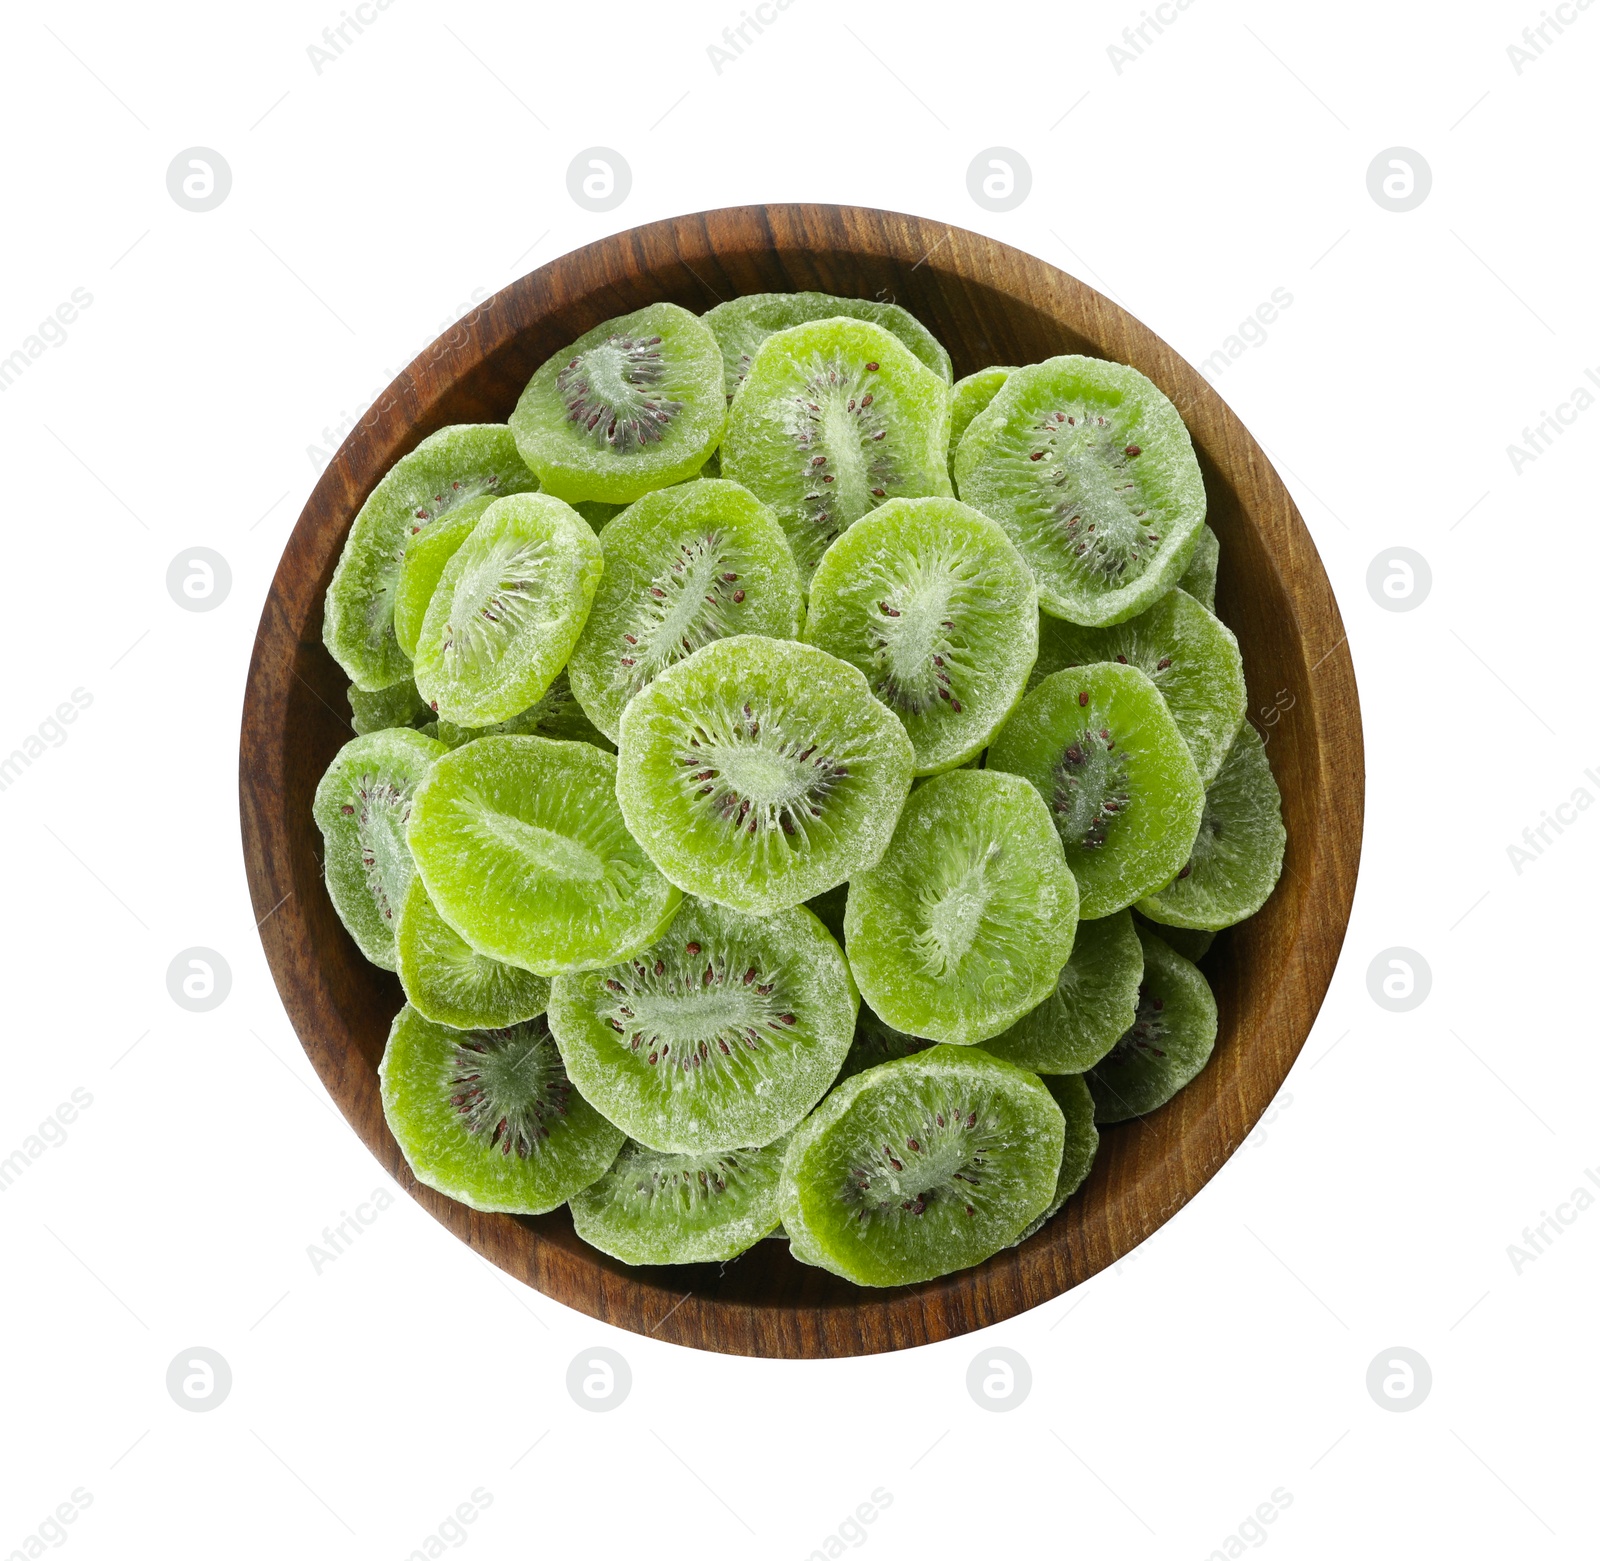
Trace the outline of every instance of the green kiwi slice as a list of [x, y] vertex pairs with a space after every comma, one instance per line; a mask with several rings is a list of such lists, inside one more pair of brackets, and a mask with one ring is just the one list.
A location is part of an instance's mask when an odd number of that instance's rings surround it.
[[504, 1028], [460, 1030], [432, 1022], [408, 1005], [395, 1018], [378, 1071], [385, 1119], [415, 1177], [425, 1185], [479, 1211], [536, 1215], [556, 1208], [604, 1174], [622, 1146], [625, 1136], [593, 1109], [569, 1080], [543, 1017]]
[[949, 388], [888, 331], [868, 321], [832, 317], [777, 332], [762, 344], [731, 407], [720, 456], [723, 476], [744, 485], [778, 514], [805, 584], [830, 543], [860, 517], [889, 497], [952, 496], [946, 458], [949, 418]]
[[534, 735], [559, 740], [589, 742], [610, 752], [615, 752], [615, 744], [592, 724], [573, 695], [567, 673], [564, 669], [552, 682], [542, 697], [527, 709], [506, 720], [482, 726], [462, 726], [447, 720], [438, 721], [438, 737], [447, 747], [457, 748], [484, 735]]
[[799, 642], [737, 636], [712, 643], [662, 672], [627, 704], [620, 720], [617, 795], [628, 827], [664, 875], [687, 892], [754, 914], [768, 914], [821, 894], [877, 860], [886, 846], [910, 785], [914, 750], [897, 717], [873, 697], [862, 674], [846, 663]]
[[843, 882], [804, 903], [820, 919], [835, 939], [842, 945], [844, 940], [844, 919], [849, 883]]
[[524, 389], [509, 422], [519, 449], [548, 492], [568, 501], [591, 500], [627, 504], [649, 491], [694, 478], [722, 438], [726, 414], [722, 354], [714, 336], [696, 315], [672, 303], [658, 303], [596, 326], [542, 365]]
[[892, 499], [855, 524], [831, 545], [813, 574], [804, 639], [863, 672], [875, 696], [899, 716], [913, 744], [915, 773], [925, 775], [957, 767], [979, 754], [1021, 698], [1037, 649], [1040, 622], [1032, 573], [1003, 530], [986, 516], [952, 498]]
[[1200, 822], [1204, 792], [1189, 749], [1158, 689], [1140, 669], [1112, 662], [1075, 668], [1047, 676], [1023, 701], [987, 751], [986, 768], [1027, 777], [1047, 803], [1082, 896], [1081, 914], [1090, 920], [1112, 915], [1169, 882], [1187, 861]]
[[571, 505], [590, 525], [597, 535], [601, 532], [606, 525], [626, 508], [626, 504], [612, 503], [596, 500], [578, 500]]
[[888, 1025], [864, 1002], [859, 1006], [854, 1037], [839, 1076], [839, 1083], [871, 1067], [925, 1051], [939, 1043], [923, 1038], [906, 1034]]
[[681, 895], [655, 868], [625, 827], [615, 799], [617, 758], [590, 744], [526, 736], [486, 736], [443, 754], [413, 799], [407, 839], [430, 898], [444, 920], [481, 954], [542, 974], [604, 966], [655, 940], [675, 914]]
[[988, 406], [1015, 368], [994, 366], [983, 369], [954, 382], [951, 395], [951, 423], [948, 442], [948, 458], [953, 474], [955, 455], [961, 439], [974, 418]]
[[1194, 552], [1187, 568], [1178, 581], [1178, 586], [1199, 601], [1207, 610], [1215, 612], [1215, 595], [1220, 552], [1219, 540], [1209, 525], [1203, 525], [1197, 535]]
[[599, 970], [557, 977], [551, 992], [549, 1020], [572, 1078], [603, 1113], [637, 1141], [668, 1154], [703, 1154], [772, 1143], [805, 1116], [833, 1083], [851, 1043], [858, 999], [843, 952], [817, 919], [801, 906], [760, 918], [690, 898], [666, 934], [631, 958]]
[[1084, 1078], [1077, 1074], [1056, 1074], [1040, 1078], [1062, 1112], [1065, 1126], [1063, 1154], [1054, 1194], [1048, 1207], [1023, 1233], [1018, 1244], [1033, 1234], [1052, 1218], [1088, 1176], [1098, 1149], [1099, 1135], [1095, 1122], [1094, 1099]]
[[407, 833], [416, 793], [436, 760], [447, 752], [443, 745], [408, 727], [396, 727], [358, 736], [342, 747], [318, 784], [312, 811], [324, 840], [323, 874], [334, 909], [366, 958], [388, 970], [396, 969], [395, 924], [415, 870]]
[[1001, 1034], [984, 1043], [984, 1050], [1041, 1075], [1080, 1074], [1098, 1062], [1134, 1022], [1143, 970], [1143, 955], [1130, 912], [1125, 910], [1098, 920], [1079, 922], [1071, 956], [1058, 973], [1055, 988], [1046, 1000]]
[[395, 638], [407, 657], [414, 661], [428, 606], [446, 565], [469, 536], [496, 496], [488, 495], [462, 503], [445, 516], [407, 540], [393, 599]]
[[1135, 1022], [1085, 1077], [1095, 1103], [1095, 1122], [1105, 1124], [1141, 1116], [1166, 1103], [1201, 1071], [1212, 1054], [1218, 1027], [1218, 1010], [1207, 980], [1194, 964], [1176, 953], [1160, 937], [1135, 924], [1145, 961]]
[[625, 1263], [637, 1265], [728, 1262], [774, 1231], [778, 1223], [778, 1185], [786, 1139], [766, 1147], [689, 1155], [663, 1154], [629, 1139], [606, 1175], [570, 1199], [574, 1228], [583, 1240]]
[[724, 389], [730, 400], [748, 374], [761, 344], [776, 332], [821, 319], [844, 317], [868, 321], [890, 332], [931, 371], [949, 385], [953, 376], [949, 355], [937, 338], [914, 316], [898, 305], [881, 301], [846, 298], [818, 292], [752, 294], [732, 299], [709, 310], [701, 317], [718, 342], [724, 361]]
[[848, 957], [864, 998], [887, 1023], [908, 1034], [965, 1046], [997, 1035], [1049, 997], [1072, 950], [1079, 909], [1077, 884], [1069, 871], [1048, 809], [1025, 779], [993, 770], [956, 770], [929, 780], [912, 792], [879, 864], [851, 878], [845, 923]]
[[390, 469], [356, 515], [325, 597], [323, 635], [326, 646], [360, 689], [378, 691], [411, 674], [410, 659], [397, 642], [394, 627], [394, 597], [408, 544], [459, 506], [484, 495], [498, 496], [535, 491], [540, 483], [520, 457], [510, 429], [502, 424], [448, 426], [429, 436]]
[[771, 510], [735, 482], [702, 479], [645, 495], [609, 525], [602, 544], [606, 570], [568, 668], [574, 693], [594, 724], [615, 740], [623, 706], [658, 673], [715, 640], [744, 633], [791, 640], [799, 635], [804, 600], [798, 574], [784, 534]]
[[864, 1286], [890, 1286], [923, 1282], [982, 1262], [1018, 1239], [1054, 1198], [1063, 1159], [1065, 1125], [1060, 1108], [1039, 1078], [975, 1048], [943, 1046], [870, 1068], [841, 1084], [792, 1135], [785, 1155], [780, 1190], [780, 1215], [795, 1257]]
[[429, 720], [431, 713], [415, 687], [414, 679], [408, 674], [393, 685], [376, 691], [365, 691], [352, 684], [347, 692], [352, 714], [352, 728], [359, 735], [399, 727], [416, 727]]
[[423, 697], [440, 716], [465, 726], [504, 721], [537, 702], [566, 663], [579, 636], [604, 567], [600, 546], [591, 528], [565, 503], [541, 492], [496, 501], [487, 508], [470, 535], [446, 562], [429, 602], [417, 648], [415, 679]]
[[1031, 684], [1065, 668], [1101, 662], [1114, 662], [1139, 668], [1155, 684], [1189, 747], [1203, 785], [1211, 783], [1244, 720], [1247, 698], [1243, 665], [1235, 637], [1212, 613], [1181, 589], [1173, 589], [1140, 614], [1109, 627], [1089, 628], [1046, 616], [1039, 629], [1039, 652]]
[[479, 954], [444, 921], [430, 900], [420, 875], [413, 877], [396, 923], [397, 970], [408, 1001], [425, 1019], [459, 1029], [500, 1028], [531, 1019], [547, 1010], [550, 987], [549, 979]]
[[1261, 736], [1251, 724], [1243, 724], [1206, 794], [1202, 818], [1189, 858], [1172, 883], [1140, 900], [1138, 909], [1153, 922], [1213, 933], [1255, 915], [1271, 896], [1281, 873], [1286, 844], [1280, 797]]
[[1065, 356], [1017, 369], [969, 426], [956, 453], [955, 478], [958, 494], [1004, 526], [1034, 570], [1044, 611], [1085, 625], [1110, 625], [1140, 612], [1176, 583], [1188, 564], [1205, 514], [1205, 489], [1188, 433], [1178, 412], [1154, 384], [1133, 368], [1088, 357]]
[[1144, 922], [1146, 926], [1183, 957], [1198, 965], [1209, 951], [1216, 937], [1216, 933], [1154, 923], [1135, 912], [1135, 920]]

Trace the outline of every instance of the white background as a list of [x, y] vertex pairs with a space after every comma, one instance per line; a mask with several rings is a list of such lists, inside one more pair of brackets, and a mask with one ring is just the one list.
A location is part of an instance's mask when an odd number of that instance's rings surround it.
[[[396, 0], [318, 74], [306, 52], [341, 9], [297, 0], [265, 7], [10, 6], [4, 24], [5, 266], [0, 357], [81, 286], [94, 302], [0, 397], [0, 457], [8, 474], [4, 752], [80, 688], [93, 703], [0, 797], [9, 1001], [0, 1157], [80, 1088], [93, 1102], [1, 1195], [0, 1556], [35, 1541], [94, 1557], [407, 1557], [477, 1488], [493, 1500], [459, 1537], [472, 1554], [801, 1558], [834, 1545], [880, 1558], [1015, 1552], [1150, 1557], [1591, 1554], [1599, 1212], [1581, 1209], [1520, 1272], [1507, 1250], [1600, 1166], [1592, 950], [1600, 817], [1585, 811], [1518, 873], [1506, 849], [1580, 787], [1600, 798], [1592, 639], [1597, 409], [1517, 472], [1506, 449], [1597, 369], [1593, 101], [1600, 9], [1580, 11], [1519, 74], [1506, 53], [1539, 5], [1349, 3], [1329, 8], [1197, 0], [1118, 73], [1107, 56], [1137, 4], [991, 6], [972, 13], [796, 0], [720, 74], [706, 52], [741, 9], [712, 3], [543, 7]], [[714, 1357], [606, 1328], [500, 1276], [402, 1196], [337, 1261], [314, 1270], [306, 1247], [386, 1180], [329, 1103], [281, 1011], [254, 930], [237, 838], [236, 737], [248, 650], [276, 559], [337, 432], [469, 302], [602, 233], [709, 206], [795, 198], [887, 206], [993, 233], [1103, 288], [1196, 363], [1280, 286], [1294, 302], [1216, 384], [1277, 462], [1319, 546], [1350, 631], [1368, 738], [1367, 834], [1355, 915], [1326, 1006], [1266, 1126], [1156, 1238], [1079, 1290], [987, 1333], [886, 1357], [809, 1364]], [[196, 1016], [168, 998], [168, 961], [192, 944], [222, 951], [234, 973], [228, 1001]], [[565, 1390], [567, 1363], [597, 1344], [626, 1357], [634, 1387], [614, 1413], [583, 1413]], [[568, 197], [567, 164], [596, 143], [621, 151], [634, 175], [626, 203], [598, 216]], [[212, 1413], [183, 1413], [164, 1387], [169, 1360], [198, 1344], [226, 1357], [234, 1386]], [[229, 561], [232, 592], [215, 612], [181, 612], [164, 586], [169, 561], [199, 544]], [[1011, 1413], [986, 1413], [964, 1385], [974, 1355], [1002, 1344], [1027, 1359], [1033, 1390]], [[1434, 980], [1422, 1006], [1395, 1015], [1368, 996], [1368, 963], [1394, 944], [1420, 951]], [[200, 215], [168, 197], [168, 163], [196, 144], [219, 151], [233, 170], [228, 200]], [[968, 163], [994, 145], [1022, 153], [1034, 184], [1021, 207], [992, 214], [968, 196]], [[1369, 562], [1397, 545], [1426, 557], [1434, 585], [1416, 611], [1383, 611], [1365, 587]], [[1368, 195], [1367, 165], [1394, 145], [1420, 151], [1434, 178], [1425, 203], [1395, 214]], [[1434, 1379], [1425, 1403], [1392, 1414], [1367, 1393], [1368, 1362], [1397, 1345], [1420, 1352]], [[867, 1529], [839, 1527], [878, 1488], [893, 1500]], [[78, 1487], [92, 1502], [59, 1531], [39, 1526]], [[1269, 1528], [1239, 1528], [1278, 1489], [1292, 1497]]]

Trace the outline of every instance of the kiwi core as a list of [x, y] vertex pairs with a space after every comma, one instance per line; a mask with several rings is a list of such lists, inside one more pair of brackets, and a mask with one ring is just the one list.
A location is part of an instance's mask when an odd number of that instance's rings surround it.
[[661, 441], [670, 422], [682, 409], [682, 403], [661, 393], [659, 387], [667, 374], [660, 335], [646, 338], [615, 336], [570, 360], [557, 374], [556, 384], [571, 423], [575, 423], [597, 448], [623, 454]]
[[735, 946], [707, 948], [697, 940], [656, 950], [656, 957], [616, 968], [603, 982], [611, 1001], [601, 1016], [648, 1065], [676, 1066], [683, 1072], [712, 1066], [746, 1051], [759, 1051], [767, 1036], [789, 1034], [798, 1018], [789, 1008], [779, 981], [761, 958]]
[[1049, 805], [1063, 841], [1092, 851], [1104, 845], [1115, 820], [1127, 811], [1130, 800], [1126, 770], [1110, 728], [1086, 728], [1064, 746], [1053, 768], [1053, 787]]
[[505, 1154], [528, 1158], [550, 1134], [550, 1125], [566, 1117], [571, 1086], [543, 1018], [500, 1030], [468, 1032], [456, 1046], [442, 1073], [441, 1086], [467, 1133]]
[[1030, 431], [1027, 459], [1052, 519], [1082, 571], [1107, 585], [1125, 584], [1138, 577], [1159, 549], [1162, 525], [1149, 513], [1149, 501], [1138, 468], [1142, 447], [1127, 440], [1115, 417], [1076, 405], [1049, 413]]
[[842, 1193], [843, 1202], [855, 1207], [857, 1221], [898, 1221], [905, 1216], [919, 1217], [937, 1202], [949, 1202], [972, 1216], [981, 1197], [992, 1136], [978, 1113], [954, 1098], [909, 1102], [906, 1116], [921, 1115], [921, 1124], [905, 1137], [879, 1143], [859, 1156], [849, 1172]]
[[386, 921], [393, 921], [410, 883], [411, 859], [406, 842], [406, 828], [411, 806], [410, 796], [391, 781], [379, 774], [363, 773], [355, 783], [353, 800], [342, 805], [342, 812], [356, 815], [357, 831], [368, 889]]
[[544, 606], [548, 588], [541, 577], [548, 572], [554, 554], [546, 542], [505, 536], [468, 562], [453, 586], [450, 617], [443, 635], [443, 659], [452, 675], [492, 667], [505, 643], [525, 630]]
[[823, 818], [828, 798], [850, 771], [815, 744], [786, 737], [779, 724], [765, 720], [746, 702], [741, 717], [703, 719], [678, 757], [682, 783], [702, 810], [751, 835], [774, 830], [802, 838], [813, 821]]

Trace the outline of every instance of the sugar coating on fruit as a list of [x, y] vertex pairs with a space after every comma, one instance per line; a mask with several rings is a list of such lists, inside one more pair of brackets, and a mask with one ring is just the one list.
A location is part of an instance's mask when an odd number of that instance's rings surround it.
[[977, 1050], [940, 1046], [929, 1051], [868, 1069], [845, 1082], [795, 1131], [785, 1157], [779, 1210], [796, 1256], [864, 1285], [883, 1286], [919, 1282], [978, 1263], [1015, 1240], [1049, 1204], [1058, 1179], [1065, 1127], [1060, 1110], [1038, 1078]]
[[1171, 883], [1139, 902], [1140, 911], [1153, 921], [1211, 933], [1254, 916], [1273, 892], [1281, 872], [1286, 843], [1280, 796], [1261, 735], [1247, 722], [1241, 728], [1207, 793], [1201, 820], [1188, 860]]
[[1115, 1122], [1142, 1115], [1163, 1105], [1199, 1073], [1209, 1059], [1216, 1039], [1218, 1016], [1216, 1004], [1205, 976], [1152, 932], [1136, 927], [1146, 962], [1133, 1024], [1087, 1075], [1098, 1123]]
[[866, 320], [889, 331], [948, 386], [953, 376], [948, 353], [929, 330], [903, 307], [882, 301], [846, 298], [818, 292], [750, 294], [723, 302], [702, 317], [723, 350], [726, 392], [730, 399], [745, 379], [762, 343], [775, 332], [820, 319], [844, 317]]
[[887, 331], [863, 320], [827, 319], [773, 334], [762, 346], [732, 406], [721, 454], [723, 475], [746, 486], [777, 513], [805, 581], [831, 542], [865, 513], [888, 498], [951, 494], [945, 455], [949, 415], [948, 388]]
[[1102, 919], [1079, 922], [1071, 956], [1058, 973], [1055, 988], [1042, 1003], [1004, 1032], [983, 1044], [987, 1051], [1043, 1076], [1081, 1073], [1094, 1065], [1133, 1023], [1143, 971], [1143, 955], [1130, 912], [1124, 910]]
[[570, 501], [630, 502], [646, 492], [693, 477], [717, 446], [726, 419], [721, 350], [702, 321], [678, 306], [663, 302], [601, 324], [540, 366], [524, 391], [509, 422], [521, 453], [548, 491]]
[[581, 632], [604, 566], [600, 546], [591, 529], [568, 505], [543, 493], [495, 501], [444, 567], [428, 607], [418, 642], [415, 674], [419, 691], [438, 715], [463, 725], [504, 721], [538, 701], [565, 664]]
[[850, 1044], [858, 999], [842, 951], [813, 915], [799, 907], [758, 919], [703, 901], [690, 900], [664, 937], [632, 958], [592, 973], [558, 978], [552, 990], [550, 1018], [570, 1071], [603, 1112], [640, 1142], [665, 1153], [704, 1153], [771, 1142], [795, 1124], [833, 1083]]
[[812, 579], [805, 639], [861, 669], [876, 697], [899, 715], [914, 745], [917, 774], [954, 768], [978, 754], [1020, 699], [1037, 648], [1039, 621], [1031, 572], [999, 526], [954, 498], [893, 499], [859, 522], [830, 548]]
[[910, 784], [913, 751], [894, 714], [872, 697], [862, 674], [842, 661], [799, 643], [740, 636], [715, 642], [662, 673], [624, 708], [619, 731], [619, 800], [630, 828], [666, 876], [691, 893], [760, 914], [798, 903], [843, 881], [882, 854]]
[[1043, 607], [1055, 615], [1088, 624], [1114, 623], [1141, 610], [1174, 583], [1187, 565], [1205, 513], [1205, 490], [1187, 431], [1174, 407], [1149, 380], [1128, 366], [1068, 355], [1013, 371], [987, 408], [973, 419], [955, 457], [956, 486], [962, 498], [996, 519], [1012, 536], [1036, 573]]
[[418, 1180], [477, 1209], [532, 1214], [549, 1211], [598, 1178], [613, 1161], [624, 1136], [593, 1109], [572, 1085], [542, 1017], [501, 1029], [460, 1031], [432, 1023], [408, 1006], [395, 1019], [379, 1072], [385, 1118]]
[[605, 1176], [571, 1200], [574, 1227], [582, 1239], [624, 1261], [636, 1264], [729, 1261], [769, 1234], [778, 1224], [778, 1184], [785, 1144], [690, 1155], [663, 1154], [630, 1140]]
[[390, 469], [364, 504], [351, 527], [324, 602], [323, 641], [357, 686], [370, 692], [390, 685], [410, 672], [410, 659], [396, 640], [394, 624], [395, 595], [408, 545], [460, 506], [485, 496], [500, 497], [537, 490], [538, 479], [522, 460], [510, 431], [504, 424], [449, 426], [429, 436]]
[[1074, 668], [1048, 676], [1027, 696], [988, 749], [987, 768], [1026, 777], [1044, 798], [1082, 895], [1082, 914], [1091, 919], [1112, 915], [1171, 880], [1185, 863], [1199, 826], [1204, 794], [1190, 750], [1154, 684], [1137, 668], [1111, 662]]
[[610, 526], [603, 548], [606, 571], [569, 667], [575, 692], [598, 726], [614, 737], [623, 706], [658, 673], [714, 641], [743, 633], [790, 639], [799, 633], [804, 598], [788, 544], [774, 514], [737, 483], [699, 479], [642, 497]]
[[356, 737], [340, 750], [319, 783], [312, 809], [324, 840], [324, 877], [336, 911], [366, 957], [387, 969], [395, 969], [395, 926], [415, 869], [407, 838], [416, 793], [436, 759], [446, 752], [443, 745], [409, 728], [399, 726]]
[[1039, 627], [1039, 655], [1030, 678], [1030, 687], [1063, 668], [1105, 662], [1138, 668], [1155, 684], [1190, 749], [1203, 784], [1211, 783], [1244, 719], [1247, 696], [1242, 660], [1235, 637], [1215, 616], [1185, 592], [1174, 587], [1144, 611], [1118, 624], [1096, 629], [1045, 616]]
[[853, 972], [873, 1010], [902, 1032], [957, 1044], [971, 1044], [999, 1034], [1048, 996], [1071, 952], [1078, 918], [1078, 892], [1045, 807], [1026, 780], [992, 771], [956, 770], [929, 780], [912, 792], [881, 862], [852, 879], [846, 914], [846, 939]]
[[365, 691], [352, 684], [346, 693], [352, 710], [352, 728], [359, 736], [381, 730], [403, 727], [415, 727], [427, 720], [430, 713], [417, 691], [409, 672], [404, 678], [387, 688], [374, 691]]
[[481, 953], [546, 975], [606, 964], [654, 939], [676, 911], [680, 895], [656, 870], [624, 825], [615, 797], [617, 759], [592, 745], [527, 736], [489, 736], [446, 753], [415, 797], [407, 838], [431, 899], [447, 922]]

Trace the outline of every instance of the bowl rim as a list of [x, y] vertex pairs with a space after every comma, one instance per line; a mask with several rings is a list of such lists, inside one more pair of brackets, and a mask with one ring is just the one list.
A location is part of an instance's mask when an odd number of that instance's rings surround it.
[[[792, 1358], [864, 1354], [936, 1341], [998, 1322], [1062, 1294], [1127, 1253], [1180, 1209], [1243, 1142], [1271, 1101], [1311, 1028], [1339, 957], [1355, 893], [1364, 807], [1364, 760], [1358, 692], [1341, 616], [1313, 542], [1282, 481], [1243, 425], [1199, 372], [1120, 306], [1038, 257], [955, 225], [869, 208], [817, 203], [717, 208], [625, 229], [565, 254], [508, 284], [426, 347], [369, 407], [321, 473], [283, 550], [257, 626], [239, 732], [241, 833], [251, 898], [268, 965], [303, 1048], [344, 1117], [401, 1187], [484, 1258], [567, 1306], [646, 1336], [729, 1353]], [[1202, 422], [1228, 460], [1219, 465], [1294, 611], [1300, 651], [1312, 626], [1322, 655], [1305, 673], [1316, 821], [1296, 877], [1300, 915], [1264, 1019], [1249, 1038], [1263, 1051], [1237, 1085], [1181, 1118], [1150, 1177], [1134, 1178], [1094, 1219], [1057, 1217], [1041, 1234], [977, 1267], [926, 1284], [806, 1299], [804, 1274], [766, 1296], [718, 1294], [722, 1275], [629, 1269], [566, 1238], [555, 1218], [481, 1214], [417, 1184], [383, 1121], [375, 1071], [344, 1023], [295, 890], [293, 847], [284, 802], [289, 702], [299, 654], [320, 652], [320, 594], [307, 612], [305, 578], [325, 564], [331, 531], [336, 551], [366, 494], [397, 457], [446, 421], [437, 410], [452, 389], [557, 311], [611, 318], [628, 286], [678, 266], [714, 299], [720, 296], [698, 272], [737, 254], [799, 258], [822, 251], [912, 271], [924, 265], [959, 287], [988, 287], [1100, 345], [1108, 340], [1164, 390], [1192, 429]]]

